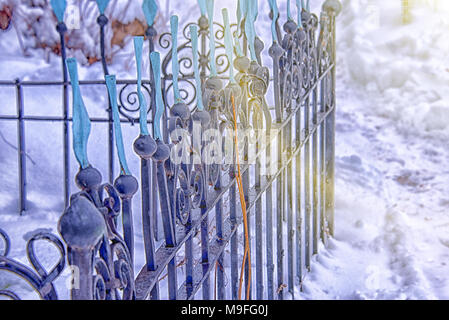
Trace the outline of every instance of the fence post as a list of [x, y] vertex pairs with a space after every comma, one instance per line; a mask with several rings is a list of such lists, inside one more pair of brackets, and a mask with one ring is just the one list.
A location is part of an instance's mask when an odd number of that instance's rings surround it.
[[16, 83], [17, 108], [18, 126], [17, 124], [18, 154], [19, 180], [19, 212], [21, 216], [27, 207], [26, 204], [27, 193], [26, 195], [26, 160], [25, 141], [25, 137], [23, 115], [23, 96], [21, 84], [20, 79], [16, 79], [15, 83]]

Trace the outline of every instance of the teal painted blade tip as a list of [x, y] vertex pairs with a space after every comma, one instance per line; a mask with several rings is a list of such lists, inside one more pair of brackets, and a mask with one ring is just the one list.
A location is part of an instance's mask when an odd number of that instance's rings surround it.
[[96, 0], [96, 2], [98, 6], [99, 10], [101, 14], [104, 14], [105, 11], [110, 1], [111, 0]]
[[157, 4], [156, 4], [155, 0], [144, 0], [142, 6], [143, 12], [147, 21], [148, 26], [152, 26], [154, 23], [158, 8]]
[[134, 35], [133, 40], [135, 46], [139, 46], [139, 47], [143, 46], [144, 38], [143, 36], [135, 36]]
[[67, 5], [67, 4], [66, 0], [51, 0], [50, 3], [55, 14], [59, 23], [64, 21], [64, 15]]

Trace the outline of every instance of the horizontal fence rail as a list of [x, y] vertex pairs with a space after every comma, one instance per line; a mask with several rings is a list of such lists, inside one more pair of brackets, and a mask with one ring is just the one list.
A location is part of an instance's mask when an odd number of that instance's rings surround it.
[[[15, 90], [17, 111], [14, 115], [0, 114], [0, 122], [15, 121], [17, 125], [19, 208], [21, 214], [26, 211], [27, 183], [25, 122], [58, 122], [63, 124], [62, 156], [65, 210], [58, 223], [58, 230], [62, 238], [41, 231], [27, 241], [27, 255], [33, 269], [9, 257], [11, 242], [6, 232], [1, 229], [0, 271], [7, 271], [27, 281], [42, 299], [58, 299], [54, 283], [66, 267], [72, 269], [71, 299], [116, 299], [284, 299], [287, 293], [294, 298], [311, 266], [311, 256], [317, 254], [320, 240], [325, 244], [334, 231], [334, 195], [336, 79], [335, 19], [341, 9], [339, 0], [324, 1], [320, 17], [310, 12], [309, 5], [296, 0], [298, 16], [294, 19], [288, 9], [287, 21], [281, 26], [276, 0], [270, 0], [272, 42], [268, 50], [273, 65], [264, 67], [261, 57], [265, 45], [255, 32], [255, 22], [258, 14], [257, 1], [238, 1], [237, 24], [230, 24], [227, 9], [223, 9], [223, 24], [213, 21], [213, 1], [200, 1], [201, 16], [197, 23], [189, 23], [179, 30], [177, 16], [170, 17], [171, 32], [158, 35], [153, 25], [157, 7], [153, 0], [144, 0], [143, 9], [148, 25], [145, 33], [150, 53], [150, 79], [141, 78], [143, 37], [134, 37], [137, 79], [121, 80], [110, 74], [106, 63], [104, 30], [109, 22], [104, 13], [108, 1], [97, 1], [99, 8], [100, 46], [105, 80], [83, 81], [78, 80], [76, 59], [66, 59], [65, 42], [64, 6], [55, 5], [54, 10], [59, 22], [57, 28], [61, 41], [62, 81], [0, 81], [0, 87]], [[54, 87], [62, 89], [61, 116], [25, 115], [23, 91], [31, 87]], [[89, 163], [86, 148], [92, 122], [107, 123], [107, 181], [103, 182], [102, 174]], [[89, 117], [80, 89], [93, 86], [106, 87], [108, 100], [105, 117]], [[140, 160], [140, 174], [134, 177], [127, 166], [120, 125], [139, 125], [140, 133], [132, 145]], [[35, 241], [46, 241], [54, 245], [60, 253], [59, 263], [49, 272], [38, 261], [34, 248]], [[145, 265], [135, 274], [134, 220], [143, 230]], [[81, 167], [74, 178], [80, 192], [72, 193], [70, 189], [70, 147]], [[139, 191], [141, 196], [140, 217], [133, 217], [133, 197]], [[10, 290], [0, 288], [0, 296], [19, 300], [18, 295]], [[156, 39], [160, 48], [168, 52], [161, 57], [155, 49]], [[120, 170], [118, 177], [113, 169], [118, 159]], [[267, 95], [271, 95], [275, 107], [268, 106]], [[73, 142], [68, 140], [71, 126]]]

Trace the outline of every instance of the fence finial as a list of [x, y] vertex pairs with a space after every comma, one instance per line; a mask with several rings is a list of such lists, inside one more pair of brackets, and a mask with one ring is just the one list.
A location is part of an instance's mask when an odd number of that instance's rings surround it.
[[155, 1], [156, 0], [144, 0], [142, 6], [143, 11], [149, 27], [151, 27], [154, 23], [155, 18], [157, 13], [158, 7]]
[[201, 16], [205, 16], [206, 14], [207, 9], [206, 6], [206, 1], [208, 0], [198, 0], [198, 4], [200, 8]]
[[302, 28], [303, 27], [302, 24], [302, 0], [296, 0], [297, 14], [297, 24], [298, 28]]
[[178, 42], [177, 38], [178, 34], [178, 15], [173, 15], [170, 19], [171, 32], [172, 40], [172, 77], [174, 96], [174, 104], [171, 110], [171, 114], [175, 116], [179, 116], [181, 119], [186, 120], [190, 117], [190, 111], [182, 99], [180, 93], [178, 81], [179, 73], [178, 48]]
[[101, 238], [106, 234], [107, 230], [103, 216], [91, 201], [84, 197], [75, 197], [72, 201], [69, 207], [65, 210], [58, 223], [58, 230], [64, 240], [71, 249], [75, 248], [80, 249], [92, 250]]
[[292, 18], [291, 11], [291, 7], [290, 2], [292, 1], [288, 0], [287, 3], [287, 19], [289, 20], [293, 20]]
[[192, 47], [193, 59], [194, 73], [196, 85], [197, 95], [197, 107], [199, 111], [203, 111], [204, 109], [202, 98], [202, 89], [200, 76], [199, 72], [198, 49], [198, 29], [196, 25], [191, 25], [190, 28], [191, 43]]
[[248, 45], [250, 50], [251, 60], [254, 61], [257, 59], [254, 45], [256, 37], [254, 24], [258, 15], [257, 0], [249, 0], [245, 19], [245, 33], [248, 40]]
[[243, 17], [243, 20], [246, 15], [247, 5], [247, 1], [245, 0], [238, 0], [237, 8], [236, 12], [237, 20], [237, 31], [234, 35], [234, 41], [237, 55], [241, 57], [242, 55], [243, 57], [243, 52], [240, 44], [239, 37], [241, 30], [242, 19]]
[[139, 102], [140, 120], [139, 118], [140, 127], [140, 131], [141, 135], [149, 135], [147, 124], [147, 103], [142, 93], [142, 82], [141, 78], [142, 58], [143, 43], [144, 39], [142, 36], [135, 36], [134, 39], [134, 46], [136, 63], [137, 75], [137, 91]]
[[96, 2], [100, 12], [100, 14], [104, 14], [105, 11], [110, 1], [111, 0], [96, 0]]
[[64, 15], [66, 8], [67, 4], [66, 0], [51, 0], [50, 2], [54, 12], [57, 18], [59, 23], [60, 23], [64, 21]]
[[178, 81], [179, 73], [178, 49], [178, 42], [177, 38], [178, 34], [178, 15], [174, 15], [170, 18], [170, 22], [172, 41], [172, 60], [173, 88], [174, 92], [175, 104], [181, 102], [181, 100]]
[[228, 58], [229, 64], [229, 75], [230, 81], [231, 83], [235, 83], [233, 64], [233, 46], [231, 33], [230, 28], [228, 12], [226, 8], [223, 8], [222, 11], [224, 29], [225, 29], [224, 39], [226, 54]]
[[277, 5], [276, 0], [269, 0], [270, 7], [272, 11], [273, 16], [272, 19], [271, 29], [273, 42], [274, 42], [278, 43], [279, 41], [278, 40], [276, 28], [277, 19], [279, 18], [279, 11]]
[[124, 148], [121, 128], [120, 123], [120, 119], [117, 102], [116, 75], [106, 75], [105, 77], [106, 81], [106, 85], [108, 90], [109, 95], [110, 103], [112, 110], [114, 130], [117, 150], [119, 160], [121, 169], [121, 174], [130, 175], [130, 172], [127, 163]]
[[160, 123], [164, 110], [164, 105], [162, 97], [161, 86], [161, 81], [160, 54], [157, 52], [151, 52], [150, 56], [152, 71], [153, 69], [154, 78], [155, 82], [154, 87], [156, 91], [156, 112], [154, 118], [153, 124], [154, 130], [154, 136], [156, 140], [163, 141], [162, 133], [161, 132]]
[[73, 106], [73, 122], [72, 126], [73, 134], [73, 147], [76, 158], [81, 168], [85, 170], [89, 165], [87, 154], [87, 144], [91, 128], [90, 119], [83, 101], [80, 91], [77, 67], [77, 63], [75, 58], [70, 58], [66, 60], [72, 86]]

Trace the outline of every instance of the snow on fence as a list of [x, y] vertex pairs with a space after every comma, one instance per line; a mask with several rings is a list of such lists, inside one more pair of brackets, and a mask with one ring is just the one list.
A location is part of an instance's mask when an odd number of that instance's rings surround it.
[[[42, 232], [34, 235], [28, 242], [27, 254], [34, 270], [8, 257], [10, 241], [6, 233], [0, 229], [4, 244], [0, 257], [0, 268], [25, 279], [42, 299], [58, 299], [54, 283], [68, 263], [73, 273], [72, 299], [157, 299], [161, 298], [159, 279], [166, 271], [168, 299], [241, 299], [283, 299], [287, 290], [293, 295], [295, 286], [301, 286], [306, 269], [310, 269], [311, 256], [318, 253], [318, 243], [333, 235], [335, 122], [335, 19], [342, 7], [338, 0], [325, 0], [319, 18], [297, 0], [298, 17], [293, 18], [289, 9], [287, 20], [281, 30], [276, 0], [270, 0], [272, 27], [272, 43], [268, 51], [273, 61], [272, 70], [262, 65], [263, 42], [255, 33], [254, 23], [257, 17], [257, 1], [238, 1], [237, 25], [230, 25], [227, 10], [223, 10], [223, 25], [213, 20], [213, 1], [199, 1], [202, 14], [197, 23], [190, 23], [183, 28], [178, 46], [177, 16], [171, 18], [171, 32], [159, 36], [159, 46], [170, 51], [161, 59], [153, 44], [158, 35], [152, 24], [157, 6], [150, 0], [142, 6], [149, 25], [146, 32], [151, 54], [150, 80], [142, 80], [140, 73], [143, 37], [135, 37], [138, 78], [134, 81], [120, 81], [109, 75], [104, 54], [104, 31], [100, 40], [103, 67], [106, 81], [78, 81], [76, 61], [65, 57], [65, 40], [64, 7], [58, 7], [63, 1], [54, 3], [61, 42], [63, 81], [49, 82], [1, 81], [0, 86], [15, 87], [17, 98], [17, 116], [0, 115], [0, 121], [17, 121], [20, 212], [26, 209], [25, 123], [30, 121], [63, 122], [64, 178], [66, 209], [60, 219], [58, 229], [63, 241], [54, 235]], [[30, 86], [60, 86], [63, 91], [63, 117], [24, 116], [23, 88]], [[108, 122], [108, 182], [102, 183], [102, 174], [88, 163], [86, 148], [91, 122]], [[83, 103], [80, 86], [107, 85], [109, 105], [105, 118], [89, 118]], [[120, 123], [140, 123], [140, 135], [134, 142], [134, 150], [141, 159], [140, 183], [129, 171], [124, 154]], [[134, 276], [134, 242], [132, 197], [140, 189], [141, 209], [146, 265]], [[60, 260], [49, 273], [39, 262], [34, 251], [34, 242], [44, 239], [55, 245], [60, 253]], [[81, 191], [70, 196], [69, 152], [72, 146], [80, 167], [75, 179]], [[102, 31], [108, 25], [104, 10], [108, 1], [97, 1], [101, 14], [97, 20]], [[157, 222], [162, 222], [164, 239], [159, 247], [155, 231]], [[114, 180], [115, 148], [118, 154], [121, 174]], [[73, 90], [73, 116], [69, 117], [69, 87]], [[0, 294], [16, 300], [20, 297], [5, 288]], [[185, 278], [181, 280], [177, 271], [178, 265], [185, 265]], [[273, 93], [274, 109], [267, 106], [266, 95]], [[73, 146], [69, 140], [70, 122], [73, 128]], [[200, 232], [199, 246], [194, 245], [193, 238]], [[193, 263], [196, 252], [200, 255], [200, 264]], [[243, 246], [238, 240], [239, 234], [244, 234]], [[123, 229], [117, 227], [120, 215]], [[210, 278], [214, 272], [215, 276], [213, 287]], [[126, 95], [131, 86], [137, 89]], [[151, 98], [146, 105], [145, 93]], [[225, 213], [224, 202], [230, 206]], [[229, 269], [230, 279], [224, 273]]]

